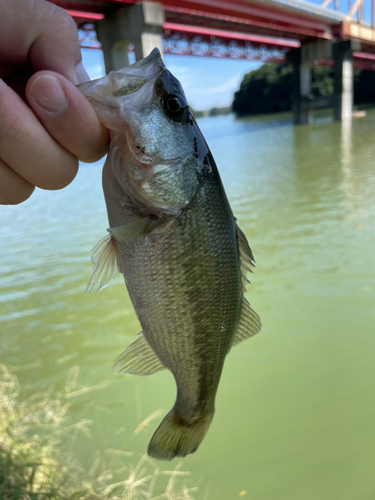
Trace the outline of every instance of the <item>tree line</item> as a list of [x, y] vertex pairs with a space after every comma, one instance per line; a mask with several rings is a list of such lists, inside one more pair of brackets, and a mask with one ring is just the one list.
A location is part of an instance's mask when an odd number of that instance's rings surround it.
[[[245, 74], [239, 90], [235, 93], [232, 107], [234, 112], [239, 116], [254, 114], [288, 111], [292, 109], [292, 66], [272, 64], [264, 64], [258, 69]], [[364, 70], [354, 70], [354, 103], [359, 104], [375, 102], [375, 72]], [[311, 94], [315, 97], [325, 97], [333, 94], [334, 86], [333, 68], [328, 66], [313, 66], [312, 73]]]

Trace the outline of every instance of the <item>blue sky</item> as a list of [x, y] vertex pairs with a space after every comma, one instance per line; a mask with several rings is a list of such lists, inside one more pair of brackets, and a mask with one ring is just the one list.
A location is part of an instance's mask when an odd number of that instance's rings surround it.
[[[372, 0], [363, 0], [363, 20], [366, 22], [371, 23], [372, 17], [371, 13], [372, 11]], [[350, 7], [354, 5], [355, 0], [338, 0], [338, 12], [345, 14], [348, 14]], [[323, 2], [323, 0], [308, 0], [309, 3], [312, 3], [320, 6]], [[334, 6], [335, 4], [334, 0], [332, 0], [328, 6], [328, 10], [334, 11]], [[357, 19], [357, 14], [355, 14], [353, 19]]]
[[[231, 105], [234, 93], [238, 89], [244, 74], [259, 67], [262, 63], [255, 61], [198, 57], [190, 56], [166, 55], [164, 59], [167, 67], [179, 80], [183, 87], [189, 102], [194, 109], [199, 110], [209, 109], [215, 106], [219, 107]], [[82, 52], [84, 65], [91, 79], [99, 78], [105, 74], [103, 58], [101, 50], [83, 49]]]
[[[244, 74], [259, 67], [261, 63], [253, 61], [211, 58], [187, 56], [166, 55], [165, 60], [166, 65], [176, 77], [180, 80], [189, 101], [193, 108], [199, 110], [209, 109], [215, 106], [226, 106], [231, 104], [234, 92], [238, 89]], [[84, 64], [91, 78], [98, 78], [104, 75], [104, 64], [101, 50], [94, 50], [82, 49]], [[371, 20], [372, 0], [364, 0], [363, 15], [364, 20], [368, 22]], [[349, 7], [349, 0], [339, 0], [339, 12], [348, 13]], [[321, 6], [322, 0], [308, 0], [313, 3]], [[334, 0], [329, 4], [329, 11], [334, 9]], [[355, 0], [351, 0], [352, 5]]]

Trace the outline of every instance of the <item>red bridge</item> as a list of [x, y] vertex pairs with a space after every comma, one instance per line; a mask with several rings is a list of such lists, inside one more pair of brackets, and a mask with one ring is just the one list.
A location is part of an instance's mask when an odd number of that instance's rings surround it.
[[[311, 65], [321, 62], [333, 64], [335, 69], [335, 94], [332, 99], [335, 118], [339, 120], [351, 118], [352, 112], [352, 80], [353, 66], [375, 70], [375, 0], [346, 0], [346, 10], [342, 9], [338, 0], [324, 0], [321, 5], [299, 0], [164, 0], [160, 2], [128, 0], [51, 0], [56, 4], [66, 9], [73, 17], [88, 39], [92, 39], [92, 28], [94, 23], [98, 40], [95, 45], [102, 47], [107, 70], [116, 69], [129, 64], [129, 51], [134, 51], [136, 59], [142, 58], [157, 46], [166, 53], [250, 59], [278, 62], [288, 61], [294, 65], [295, 95], [294, 116], [297, 123], [310, 122], [311, 108], [325, 104], [312, 99], [310, 93]], [[86, 43], [83, 36], [82, 45]]]

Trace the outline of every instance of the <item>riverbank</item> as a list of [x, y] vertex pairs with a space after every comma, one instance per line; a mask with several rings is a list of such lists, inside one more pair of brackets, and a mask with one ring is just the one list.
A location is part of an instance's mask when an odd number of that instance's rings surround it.
[[[129, 500], [140, 497], [150, 499], [154, 498], [154, 489], [158, 488], [160, 469], [144, 455], [133, 467], [130, 457], [134, 454], [116, 450], [106, 450], [106, 457], [98, 456], [88, 474], [81, 467], [67, 443], [74, 444], [80, 432], [90, 437], [90, 421], [83, 419], [72, 424], [70, 416], [71, 401], [77, 392], [74, 386], [79, 372], [76, 366], [70, 370], [64, 393], [55, 394], [52, 389], [29, 396], [24, 400], [17, 378], [4, 365], [0, 365], [0, 500]], [[178, 465], [170, 476], [162, 497], [175, 500], [187, 500], [192, 498], [189, 494], [197, 488], [188, 489], [177, 485], [178, 477], [190, 474], [180, 471]], [[124, 481], [117, 481], [117, 477], [126, 467], [130, 473]], [[113, 455], [109, 464], [108, 456]], [[88, 393], [93, 388], [85, 388]]]

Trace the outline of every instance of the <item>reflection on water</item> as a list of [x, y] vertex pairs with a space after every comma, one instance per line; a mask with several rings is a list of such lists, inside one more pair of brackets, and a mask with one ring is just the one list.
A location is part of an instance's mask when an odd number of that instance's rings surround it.
[[[216, 415], [211, 428], [198, 452], [184, 460], [184, 468], [192, 471], [191, 484], [200, 484], [199, 498], [227, 500], [246, 490], [248, 497], [258, 500], [374, 499], [375, 490], [374, 466], [375, 374], [375, 266], [374, 261], [375, 239], [375, 112], [370, 112], [365, 118], [342, 124], [329, 122], [323, 115], [313, 127], [292, 126], [288, 115], [236, 120], [230, 116], [203, 119], [199, 122], [217, 162], [234, 211], [251, 244], [257, 263], [247, 298], [263, 320], [263, 332], [232, 350], [228, 357], [218, 394]], [[144, 378], [110, 373], [113, 361], [140, 330], [121, 278], [99, 294], [85, 295], [84, 290], [91, 273], [90, 250], [105, 233], [107, 223], [101, 187], [101, 165], [83, 166], [73, 184], [61, 192], [39, 192], [19, 207], [0, 207], [0, 326], [2, 335], [0, 362], [14, 367], [22, 385], [33, 391], [52, 384], [62, 388], [71, 365], [80, 364], [80, 387], [104, 383], [100, 390], [77, 396], [74, 407], [77, 417], [93, 419], [92, 439], [79, 438], [75, 451], [87, 468], [98, 450], [103, 454], [111, 447], [142, 454], [160, 418], [160, 413], [146, 425], [139, 426], [152, 412], [171, 408], [175, 395], [174, 381], [167, 372]]]

